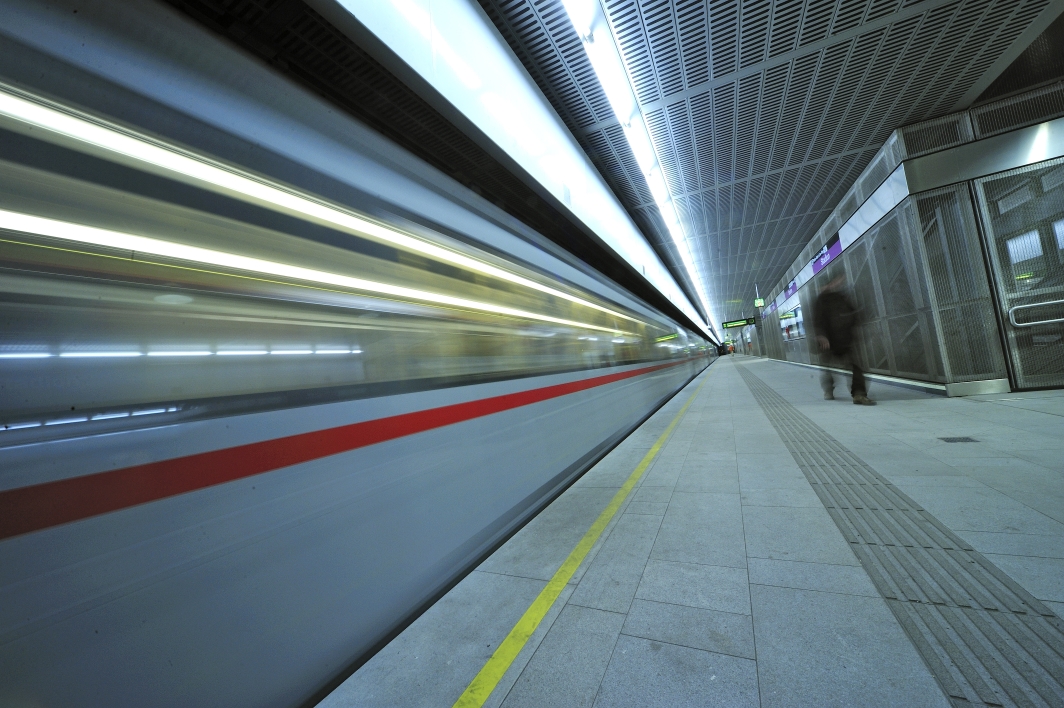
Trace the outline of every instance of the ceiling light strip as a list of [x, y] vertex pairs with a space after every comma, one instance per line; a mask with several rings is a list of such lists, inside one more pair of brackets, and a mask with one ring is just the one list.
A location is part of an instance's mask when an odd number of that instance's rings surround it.
[[483, 302], [383, 283], [208, 249], [0, 209], [0, 228], [23, 233], [131, 252], [131, 259], [137, 254], [147, 254], [205, 265], [318, 284], [328, 285], [408, 300], [412, 300], [587, 329], [616, 333], [617, 329], [598, 326]]
[[715, 320], [708, 302], [701, 276], [694, 265], [694, 259], [663, 175], [658, 157], [609, 22], [598, 0], [563, 0], [568, 16], [582, 43], [598, 79], [622, 128], [665, 224], [710, 321], [710, 328]]
[[470, 257], [427, 242], [342, 209], [207, 159], [75, 112], [0, 83], [0, 115], [146, 165], [171, 177], [202, 186], [206, 185], [273, 210], [294, 214], [362, 237], [366, 237], [531, 289], [632, 322], [640, 321], [624, 314]]

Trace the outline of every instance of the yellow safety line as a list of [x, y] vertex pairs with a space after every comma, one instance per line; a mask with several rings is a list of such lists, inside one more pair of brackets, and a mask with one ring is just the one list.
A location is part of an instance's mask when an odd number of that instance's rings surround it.
[[561, 566], [454, 704], [454, 708], [479, 708], [483, 705], [562, 592], [564, 588], [624, 501], [654, 459], [705, 383], [705, 378], [647, 453], [633, 472], [568, 556]]

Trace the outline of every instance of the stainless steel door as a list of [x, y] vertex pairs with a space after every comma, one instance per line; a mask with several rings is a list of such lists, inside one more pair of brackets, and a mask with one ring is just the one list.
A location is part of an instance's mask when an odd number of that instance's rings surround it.
[[1064, 159], [1057, 159], [983, 178], [975, 182], [995, 282], [997, 288], [1016, 387], [1025, 388], [1064, 386]]

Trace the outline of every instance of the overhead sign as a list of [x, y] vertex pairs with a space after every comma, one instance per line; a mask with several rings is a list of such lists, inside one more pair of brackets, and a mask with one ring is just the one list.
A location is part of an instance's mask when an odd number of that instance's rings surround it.
[[729, 321], [722, 323], [722, 327], [726, 329], [742, 327], [755, 324], [756, 320], [755, 318], [747, 318], [739, 320]]
[[764, 307], [764, 299], [762, 298], [756, 298], [754, 301], [754, 306], [760, 308]]
[[818, 273], [828, 264], [842, 253], [842, 246], [838, 232], [837, 232], [825, 245], [811, 262], [814, 275]]

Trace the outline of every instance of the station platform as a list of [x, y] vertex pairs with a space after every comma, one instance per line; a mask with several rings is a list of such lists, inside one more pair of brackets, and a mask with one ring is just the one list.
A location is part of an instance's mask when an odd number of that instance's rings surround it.
[[872, 382], [876, 407], [853, 406], [839, 385], [835, 402], [823, 400], [816, 372], [753, 357], [729, 356], [715, 362], [325, 699], [321, 706], [869, 706], [1064, 705], [1064, 473], [1064, 391], [1047, 391], [952, 399]]

